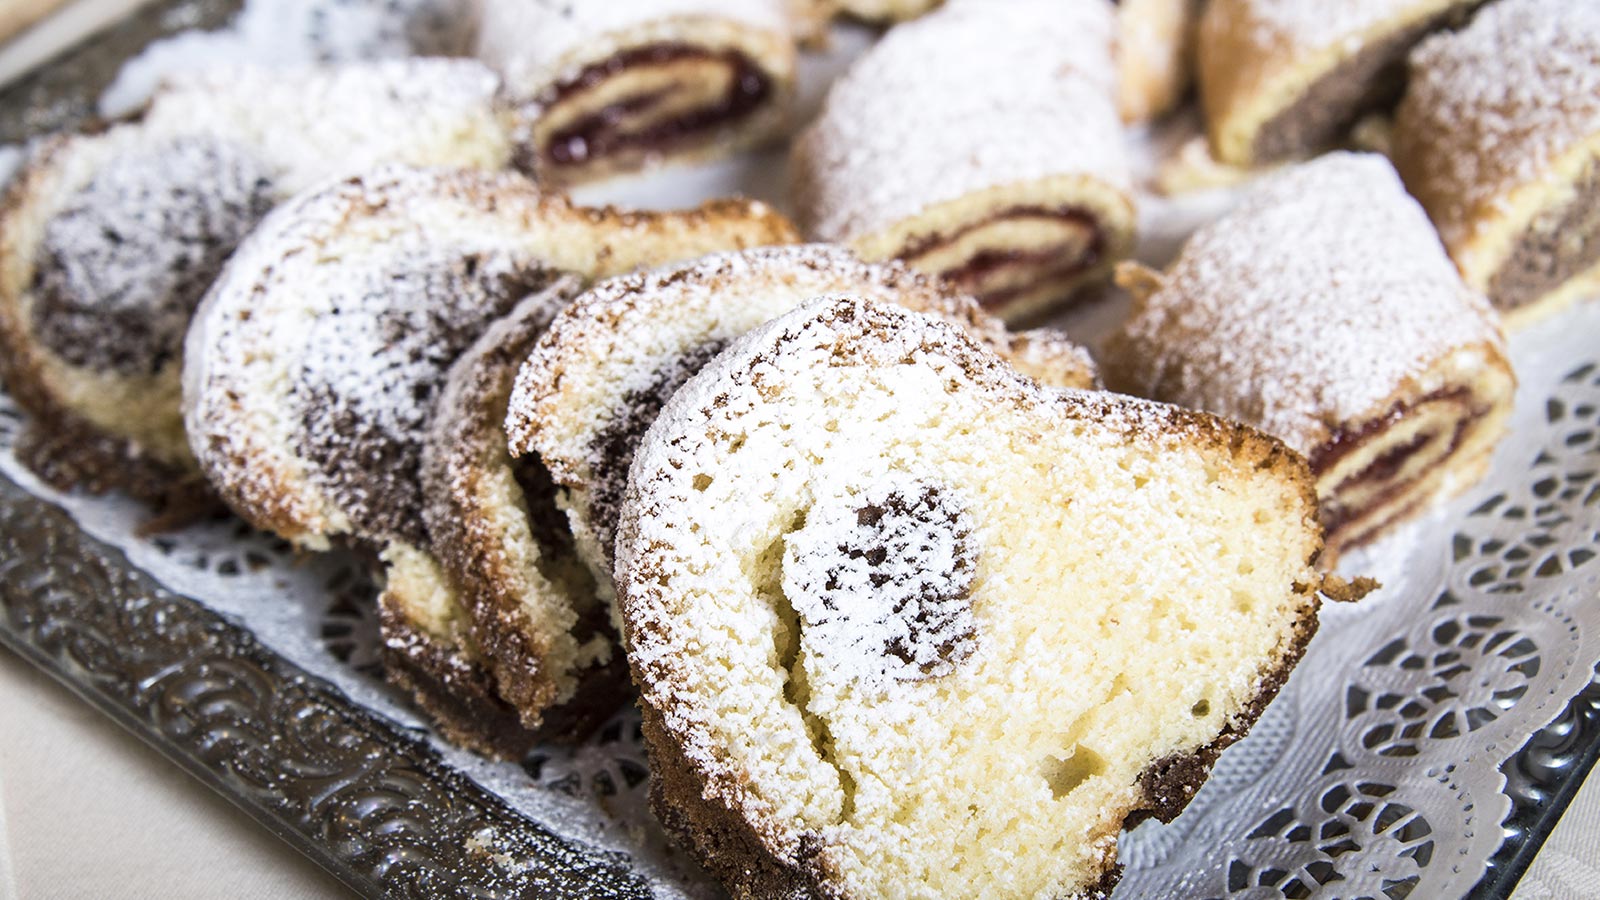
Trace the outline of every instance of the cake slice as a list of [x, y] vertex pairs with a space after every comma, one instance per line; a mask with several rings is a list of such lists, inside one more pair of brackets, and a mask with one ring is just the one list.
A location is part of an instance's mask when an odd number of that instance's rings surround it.
[[1283, 683], [1317, 625], [1321, 537], [1307, 464], [1281, 443], [1241, 424], [1122, 396], [1045, 390], [949, 324], [897, 307], [833, 296], [788, 313], [739, 340], [673, 396], [647, 434], [634, 464], [617, 543], [617, 581], [629, 662], [639, 685], [658, 816], [737, 897], [1101, 897], [1115, 883], [1117, 834], [1130, 817], [1172, 818], [1188, 802], [1220, 750], [1243, 735]]
[[[437, 717], [446, 735], [494, 754], [514, 756], [530, 737], [509, 726], [545, 727], [548, 708], [579, 696], [576, 672], [562, 690], [535, 697], [501, 690], [469, 614], [480, 597], [436, 551], [423, 468], [438, 398], [464, 354], [470, 367], [503, 342], [526, 341], [549, 317], [517, 309], [528, 298], [557, 305], [592, 280], [709, 251], [792, 238], [788, 223], [760, 203], [721, 200], [684, 212], [635, 212], [579, 207], [517, 175], [391, 167], [325, 185], [276, 209], [235, 255], [197, 313], [184, 350], [186, 428], [196, 457], [219, 495], [245, 519], [309, 550], [349, 543], [381, 555], [387, 567], [381, 607], [388, 671]], [[502, 414], [489, 414], [490, 429], [457, 435], [483, 440], [479, 461], [495, 476], [512, 468], [497, 427]], [[517, 491], [502, 514], [530, 520], [534, 498]], [[575, 655], [583, 666], [600, 666], [612, 643], [604, 641], [599, 654]], [[566, 602], [561, 585], [547, 584], [549, 604]], [[509, 315], [514, 324], [478, 340]]]
[[602, 596], [612, 597], [612, 550], [620, 505], [637, 444], [667, 398], [731, 341], [747, 331], [820, 295], [844, 292], [938, 316], [962, 329], [1043, 383], [1062, 388], [1093, 388], [1097, 377], [1088, 353], [1058, 332], [1041, 329], [1014, 334], [981, 310], [973, 299], [899, 263], [865, 263], [844, 247], [816, 244], [756, 248], [712, 255], [694, 261], [609, 280], [582, 295], [560, 313], [526, 360], [507, 411], [506, 428], [511, 453], [530, 466], [547, 467], [569, 519], [579, 554], [592, 570]]

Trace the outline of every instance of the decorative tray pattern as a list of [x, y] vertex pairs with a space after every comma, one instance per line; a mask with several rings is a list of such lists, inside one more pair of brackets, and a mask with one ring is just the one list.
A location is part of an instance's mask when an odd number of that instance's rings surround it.
[[[1507, 896], [1600, 753], [1600, 415], [1600, 306], [1592, 304], [1515, 337], [1513, 351], [1521, 383], [1515, 422], [1485, 485], [1346, 566], [1380, 576], [1386, 589], [1358, 605], [1330, 608], [1304, 662], [1249, 738], [1228, 751], [1189, 811], [1168, 827], [1147, 823], [1124, 837], [1122, 897], [1167, 896], [1247, 898]], [[12, 455], [22, 419], [0, 393], [0, 642], [40, 665], [362, 893], [404, 896], [606, 897], [715, 895], [701, 874], [669, 848], [644, 807], [647, 776], [634, 713], [624, 712], [582, 746], [536, 752], [519, 765], [486, 762], [436, 739], [377, 673], [369, 584], [351, 559], [297, 557], [284, 545], [226, 518], [151, 537], [139, 531], [145, 512], [125, 499], [59, 495], [34, 480]], [[0, 94], [8, 140], [83, 120], [124, 59], [164, 32], [227, 21], [238, 0], [182, 0], [89, 45]]]

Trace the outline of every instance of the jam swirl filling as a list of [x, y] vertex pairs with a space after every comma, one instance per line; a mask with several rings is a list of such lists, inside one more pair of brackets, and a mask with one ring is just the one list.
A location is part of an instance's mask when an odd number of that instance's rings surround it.
[[[542, 99], [549, 130], [541, 142], [543, 164], [556, 169], [576, 168], [615, 156], [664, 153], [695, 145], [710, 133], [748, 117], [771, 97], [774, 83], [745, 53], [731, 49], [716, 51], [682, 43], [661, 43], [625, 51], [583, 69], [577, 76], [557, 86]], [[637, 76], [637, 88], [616, 98], [606, 88], [631, 74]]]
[[1465, 386], [1438, 389], [1414, 400], [1396, 402], [1385, 414], [1336, 431], [1308, 459], [1317, 482], [1322, 522], [1331, 545], [1352, 547], [1371, 539], [1425, 498], [1416, 495], [1435, 472], [1456, 456], [1477, 422], [1489, 412]]
[[915, 268], [938, 273], [948, 284], [977, 297], [987, 309], [1000, 310], [1013, 301], [1051, 284], [1065, 284], [1097, 266], [1105, 258], [1107, 238], [1094, 213], [1076, 206], [1051, 207], [1023, 205], [1006, 208], [952, 232], [920, 238], [907, 245], [898, 256]]

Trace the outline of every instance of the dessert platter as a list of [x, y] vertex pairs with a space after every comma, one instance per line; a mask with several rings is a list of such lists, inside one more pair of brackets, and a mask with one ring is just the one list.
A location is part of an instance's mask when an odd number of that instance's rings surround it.
[[1551, 0], [1208, 0], [753, 0], [293, 0], [162, 0], [0, 92], [0, 643], [42, 667], [363, 894], [425, 897], [1507, 897], [1600, 755], [1600, 225], [1592, 211], [1600, 144], [1600, 11]]

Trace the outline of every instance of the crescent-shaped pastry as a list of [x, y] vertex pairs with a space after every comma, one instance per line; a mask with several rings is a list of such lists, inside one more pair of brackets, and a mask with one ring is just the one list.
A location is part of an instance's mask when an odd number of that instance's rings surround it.
[[1514, 326], [1541, 317], [1600, 288], [1600, 5], [1559, 0], [1502, 0], [1482, 10], [1466, 30], [1432, 37], [1413, 54], [1410, 86], [1398, 112], [1394, 129], [1395, 161], [1409, 189], [1424, 204], [1467, 283], [1488, 296]]
[[10, 391], [33, 417], [23, 451], [36, 470], [61, 487], [119, 488], [153, 500], [199, 482], [182, 427], [178, 396], [182, 344], [192, 311], [236, 246], [274, 205], [313, 183], [385, 162], [500, 168], [510, 159], [510, 141], [493, 107], [498, 81], [485, 67], [469, 61], [411, 60], [283, 71], [225, 69], [187, 76], [159, 93], [139, 121], [96, 133], [47, 139], [16, 177], [0, 214], [0, 370]]
[[1175, 816], [1192, 796], [1220, 749], [1242, 736], [1283, 682], [1316, 626], [1320, 532], [1306, 463], [1276, 440], [1219, 418], [1102, 392], [1049, 392], [948, 323], [894, 306], [835, 296], [799, 308], [740, 339], [671, 398], [639, 447], [616, 542], [618, 589], [630, 666], [639, 687], [657, 816], [736, 897], [1104, 897], [1115, 883], [1117, 834], [1131, 818]]
[[1379, 156], [1335, 153], [1268, 178], [1234, 212], [1198, 230], [1166, 274], [1136, 273], [1129, 280], [1135, 312], [1106, 345], [1106, 379], [1117, 389], [1227, 416], [1279, 437], [1310, 460], [1331, 553], [1366, 542], [1481, 479], [1507, 421], [1515, 385], [1497, 318], [1482, 297], [1462, 283], [1421, 208], [1407, 195], [1390, 164]]

